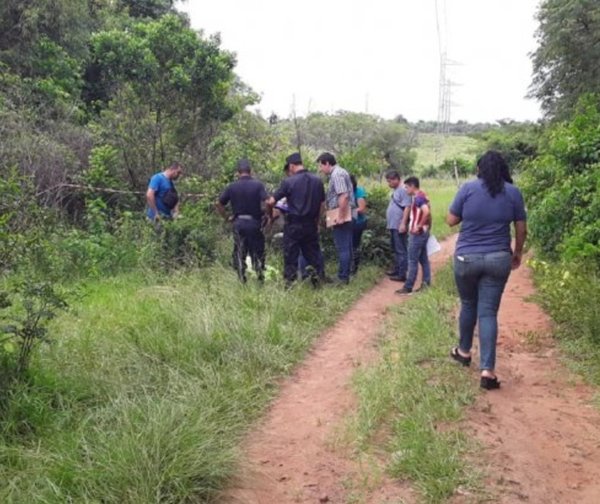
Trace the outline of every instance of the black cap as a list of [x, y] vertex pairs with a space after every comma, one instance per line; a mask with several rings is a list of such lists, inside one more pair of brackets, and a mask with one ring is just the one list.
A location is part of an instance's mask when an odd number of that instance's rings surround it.
[[302, 159], [300, 153], [294, 153], [292, 154], [286, 158], [286, 163], [288, 164], [301, 165], [303, 164]]
[[237, 164], [237, 171], [240, 172], [248, 172], [251, 170], [251, 166], [249, 160], [245, 159], [240, 159]]

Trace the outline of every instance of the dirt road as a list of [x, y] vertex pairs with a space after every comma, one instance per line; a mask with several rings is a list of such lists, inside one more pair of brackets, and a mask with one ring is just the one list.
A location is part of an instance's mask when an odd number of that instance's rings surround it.
[[[530, 298], [535, 289], [527, 267], [522, 267], [511, 275], [501, 306], [497, 372], [502, 382], [501, 390], [481, 393], [467, 415], [465, 426], [482, 445], [472, 463], [486, 474], [485, 501], [505, 504], [523, 502], [550, 504], [600, 504], [600, 413], [589, 404], [594, 392], [581, 383], [560, 364], [557, 350], [548, 336], [551, 330], [550, 320]], [[385, 279], [366, 294], [328, 331], [317, 341], [305, 361], [282, 386], [280, 394], [259, 426], [249, 437], [244, 447], [246, 457], [239, 478], [221, 501], [228, 504], [347, 503], [346, 485], [357, 473], [357, 466], [350, 455], [331, 448], [331, 440], [355, 401], [350, 385], [352, 375], [358, 366], [366, 365], [377, 357], [375, 342], [388, 307], [403, 301], [393, 292], [399, 285]], [[369, 503], [415, 502], [415, 495], [406, 484], [384, 481], [370, 496]], [[443, 243], [443, 251], [434, 258], [434, 270], [446, 262], [454, 247], [454, 239]], [[460, 493], [451, 498], [451, 503], [474, 502], [482, 497]], [[476, 387], [478, 358], [469, 372]]]

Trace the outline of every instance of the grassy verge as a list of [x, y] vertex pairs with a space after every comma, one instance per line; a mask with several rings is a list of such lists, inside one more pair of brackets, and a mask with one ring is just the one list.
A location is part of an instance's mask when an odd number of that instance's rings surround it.
[[241, 287], [232, 272], [216, 266], [205, 270], [182, 273], [166, 278], [155, 278], [140, 272], [92, 283], [82, 289], [83, 298], [72, 305], [71, 313], [57, 320], [52, 332], [53, 345], [43, 347], [32, 364], [31, 384], [11, 394], [0, 427], [0, 503], [66, 502], [139, 503], [209, 502], [234, 472], [238, 444], [246, 429], [257, 419], [275, 393], [277, 380], [301, 359], [314, 337], [332, 322], [378, 277], [378, 269], [366, 267], [348, 288], [314, 290], [302, 284], [287, 292], [280, 281], [270, 281], [262, 288], [252, 283]]
[[590, 264], [573, 262], [548, 262], [535, 259], [529, 262], [533, 269], [538, 293], [537, 299], [555, 322], [554, 334], [568, 358], [566, 364], [592, 384], [600, 387], [600, 312], [598, 308], [600, 301], [600, 273]]
[[471, 448], [468, 439], [459, 429], [464, 407], [472, 402], [477, 388], [472, 378], [448, 358], [448, 352], [454, 341], [455, 327], [452, 314], [455, 305], [454, 286], [450, 268], [447, 267], [436, 275], [435, 287], [422, 294], [413, 297], [397, 308], [387, 322], [381, 347], [381, 359], [378, 364], [355, 375], [355, 386], [359, 399], [358, 411], [349, 425], [349, 437], [360, 454], [372, 454], [384, 449], [384, 464], [391, 477], [411, 480], [425, 502], [438, 503], [452, 496], [459, 487], [468, 489], [476, 487], [476, 478], [463, 458]]

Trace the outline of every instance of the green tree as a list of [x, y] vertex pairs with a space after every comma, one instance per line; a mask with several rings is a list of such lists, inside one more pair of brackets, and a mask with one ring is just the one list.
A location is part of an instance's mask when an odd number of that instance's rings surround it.
[[587, 92], [600, 93], [600, 4], [595, 0], [545, 0], [541, 5], [538, 12], [539, 27], [537, 34], [539, 45], [532, 55], [534, 76], [530, 94], [541, 101], [543, 108], [549, 117], [565, 118], [570, 116], [580, 95]]
[[139, 189], [149, 171], [162, 165], [175, 156], [189, 159], [188, 167], [194, 172], [200, 171], [199, 152], [216, 133], [216, 125], [232, 117], [241, 105], [236, 93], [241, 87], [236, 81], [233, 69], [235, 62], [233, 55], [219, 48], [220, 42], [217, 37], [206, 39], [200, 37], [180, 16], [169, 14], [149, 22], [137, 22], [129, 29], [113, 29], [94, 34], [91, 40], [93, 72], [87, 72], [95, 78], [88, 82], [87, 100], [104, 110], [98, 123], [103, 141], [119, 148], [132, 184]]

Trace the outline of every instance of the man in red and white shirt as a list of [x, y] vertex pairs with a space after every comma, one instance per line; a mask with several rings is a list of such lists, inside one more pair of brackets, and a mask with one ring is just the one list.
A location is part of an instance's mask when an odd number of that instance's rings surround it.
[[432, 221], [431, 216], [430, 203], [426, 194], [420, 190], [420, 183], [418, 177], [410, 177], [404, 180], [407, 193], [412, 197], [412, 203], [410, 208], [409, 229], [408, 260], [408, 270], [406, 283], [403, 288], [396, 291], [397, 294], [407, 295], [412, 293], [416, 279], [418, 270], [418, 265], [421, 264], [423, 272], [423, 277], [421, 286], [419, 290], [428, 287], [431, 283], [431, 271], [427, 251], [427, 244], [430, 234], [430, 230]]

